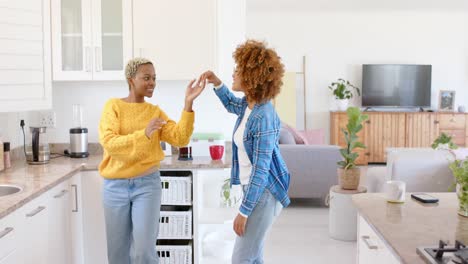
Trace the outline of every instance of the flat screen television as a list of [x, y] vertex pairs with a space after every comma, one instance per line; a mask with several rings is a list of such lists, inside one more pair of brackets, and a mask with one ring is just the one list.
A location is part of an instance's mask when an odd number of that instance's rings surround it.
[[432, 65], [426, 65], [390, 64], [364, 64], [362, 71], [362, 106], [367, 107], [430, 107], [431, 103], [431, 79]]

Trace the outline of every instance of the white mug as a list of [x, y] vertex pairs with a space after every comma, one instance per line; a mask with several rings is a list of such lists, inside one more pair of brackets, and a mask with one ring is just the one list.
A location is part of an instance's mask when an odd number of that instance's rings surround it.
[[388, 202], [401, 203], [405, 202], [405, 196], [406, 186], [405, 182], [401, 181], [387, 181], [385, 184], [384, 192], [385, 190], [385, 196]]

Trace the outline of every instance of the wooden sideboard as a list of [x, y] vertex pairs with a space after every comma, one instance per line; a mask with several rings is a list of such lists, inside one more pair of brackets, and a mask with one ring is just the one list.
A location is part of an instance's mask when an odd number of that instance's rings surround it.
[[[434, 140], [443, 132], [452, 136], [453, 142], [462, 147], [468, 146], [468, 114], [464, 113], [430, 112], [363, 112], [370, 117], [365, 123], [362, 131], [358, 134], [360, 141], [364, 143], [368, 148], [359, 150], [358, 164], [363, 165], [370, 163], [382, 163], [386, 162], [386, 148], [391, 147], [430, 147]], [[346, 112], [330, 112], [330, 143], [336, 145], [345, 146], [345, 142], [341, 129], [346, 127], [347, 121], [347, 117]]]

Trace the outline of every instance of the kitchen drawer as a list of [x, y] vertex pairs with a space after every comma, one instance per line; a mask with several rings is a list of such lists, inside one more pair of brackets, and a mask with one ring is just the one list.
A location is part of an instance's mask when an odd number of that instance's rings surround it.
[[439, 128], [442, 129], [462, 129], [464, 130], [466, 126], [466, 116], [461, 114], [439, 114]]
[[19, 245], [20, 238], [19, 237], [19, 230], [22, 226], [20, 225], [21, 221], [21, 218], [17, 211], [16, 211], [0, 219], [0, 259], [2, 259], [8, 255], [16, 249]]
[[376, 263], [395, 264], [400, 263], [387, 246], [384, 242], [377, 234], [363, 217], [359, 215], [358, 232], [358, 264]]
[[465, 134], [465, 130], [451, 130], [445, 129], [441, 130], [440, 129], [440, 133], [444, 133], [452, 137], [452, 142], [458, 145], [459, 146], [465, 146], [466, 135]]

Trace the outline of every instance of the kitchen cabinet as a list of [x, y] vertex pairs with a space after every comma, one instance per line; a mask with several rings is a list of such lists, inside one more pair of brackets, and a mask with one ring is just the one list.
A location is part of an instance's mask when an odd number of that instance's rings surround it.
[[[10, 261], [18, 254], [14, 252], [20, 251], [19, 250], [21, 235], [21, 230], [24, 226], [23, 221], [24, 217], [17, 211], [12, 213], [1, 219], [0, 224], [0, 263], [13, 263], [15, 263]], [[15, 259], [19, 259], [16, 256]], [[10, 259], [7, 262], [6, 259]], [[23, 263], [18, 261], [17, 263]]]
[[77, 173], [69, 180], [70, 196], [70, 202], [69, 207], [71, 210], [70, 220], [71, 238], [71, 259], [72, 259], [71, 263], [76, 264], [85, 264], [84, 259], [84, 254], [83, 225], [82, 190], [81, 173]]
[[358, 217], [358, 229], [357, 254], [358, 264], [372, 264], [376, 263], [391, 264], [396, 264], [400, 263], [387, 246], [384, 242], [377, 234], [363, 217], [360, 214]]
[[125, 80], [124, 69], [127, 61], [132, 57], [131, 6], [131, 1], [119, 0], [52, 0], [52, 46], [53, 68], [53, 79], [57, 81], [76, 80]]
[[70, 190], [68, 181], [61, 183], [48, 192], [48, 198], [49, 218], [48, 225], [50, 225], [48, 247], [48, 263], [54, 264], [67, 263], [71, 263], [71, 242], [70, 217], [71, 213], [70, 200]]
[[0, 259], [0, 264], [15, 264], [24, 263], [22, 254], [23, 253], [18, 250], [14, 250], [14, 251], [9, 254], [9, 255], [2, 259]]
[[21, 1], [2, 1], [0, 8], [0, 47], [2, 51], [0, 55], [0, 112], [13, 112], [46, 109], [52, 108], [51, 67], [50, 18], [50, 0], [39, 1], [35, 0], [23, 0]]
[[85, 241], [83, 249], [84, 259], [84, 263], [95, 263], [106, 264], [108, 263], [107, 256], [106, 231], [104, 215], [104, 210], [102, 202], [102, 195], [103, 179], [97, 171], [83, 171], [79, 172], [83, 188], [81, 189], [82, 193], [83, 227], [83, 241]]
[[217, 0], [201, 0], [197, 1], [175, 0], [171, 1], [159, 0], [135, 0], [132, 7], [133, 11], [133, 27], [134, 55], [150, 59], [155, 65], [157, 80], [186, 80], [196, 78], [204, 71], [210, 69], [215, 70], [217, 49], [216, 43], [217, 5]]
[[24, 253], [25, 263], [48, 263], [48, 246], [45, 242], [49, 240], [49, 229], [55, 228], [48, 223], [50, 209], [48, 205], [47, 195], [41, 195], [25, 205], [22, 210], [25, 219], [23, 227], [24, 232], [22, 233], [23, 237], [22, 236], [21, 246]]

